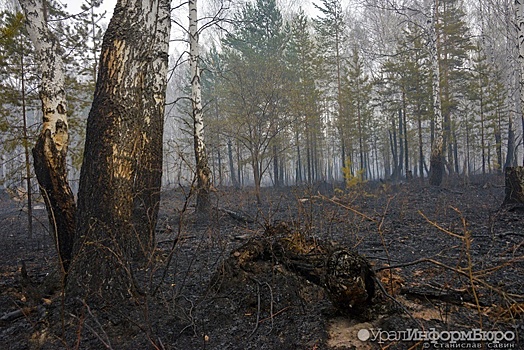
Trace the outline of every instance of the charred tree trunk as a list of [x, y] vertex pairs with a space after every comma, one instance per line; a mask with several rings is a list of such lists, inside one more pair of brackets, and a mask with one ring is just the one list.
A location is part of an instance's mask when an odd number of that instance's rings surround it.
[[162, 168], [162, 140], [170, 24], [170, 2], [166, 0], [157, 0], [146, 3], [136, 0], [126, 2], [119, 0], [104, 38], [94, 99], [88, 118], [84, 156], [79, 187], [77, 239], [75, 243], [75, 254], [68, 283], [68, 291], [81, 297], [86, 296], [118, 301], [127, 298], [138, 291], [135, 281], [136, 263], [141, 264], [149, 255], [153, 246], [160, 191]]
[[516, 165], [515, 158], [515, 134], [513, 126], [513, 118], [511, 113], [510, 112], [508, 123], [507, 149], [506, 158], [505, 162], [504, 167], [505, 168]]
[[20, 0], [26, 19], [26, 27], [40, 61], [41, 75], [40, 98], [42, 102], [43, 120], [42, 128], [33, 151], [35, 172], [46, 207], [51, 228], [64, 272], [68, 270], [71, 259], [75, 230], [75, 222], [76, 208], [73, 195], [67, 180], [66, 158], [68, 141], [68, 129], [63, 64], [57, 40], [49, 30], [47, 26], [44, 3], [40, 0]]
[[505, 197], [503, 205], [524, 205], [524, 167], [519, 166], [517, 167], [507, 167], [505, 170]]

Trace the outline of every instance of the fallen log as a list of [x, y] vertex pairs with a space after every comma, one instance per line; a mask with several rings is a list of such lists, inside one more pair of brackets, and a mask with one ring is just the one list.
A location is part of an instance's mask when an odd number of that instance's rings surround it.
[[248, 214], [236, 212], [228, 209], [219, 207], [218, 210], [223, 212], [227, 214], [232, 218], [240, 222], [249, 224], [254, 222], [256, 221], [247, 215]]

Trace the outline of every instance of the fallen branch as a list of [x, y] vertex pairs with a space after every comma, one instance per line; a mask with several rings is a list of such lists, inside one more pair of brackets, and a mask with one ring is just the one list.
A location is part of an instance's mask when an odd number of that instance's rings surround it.
[[[433, 259], [429, 258], [423, 258], [414, 261], [401, 264], [394, 265], [377, 268], [374, 270], [377, 272], [384, 270], [396, 268], [400, 268], [414, 265], [422, 263], [430, 263], [435, 265], [457, 273], [470, 279], [470, 275], [468, 271], [464, 271], [459, 268], [455, 268]], [[518, 299], [524, 299], [524, 295], [509, 293], [504, 291], [499, 288], [493, 286], [479, 278], [472, 276], [472, 280], [497, 293], [505, 297], [510, 297]]]
[[242, 214], [225, 208], [220, 208], [219, 206], [218, 210], [223, 212], [227, 214], [232, 218], [243, 223], [254, 223], [255, 221], [250, 217], [247, 214], [243, 213]]
[[6, 323], [11, 322], [22, 317], [25, 317], [37, 310], [37, 307], [24, 307], [7, 313], [0, 317], [0, 322]]

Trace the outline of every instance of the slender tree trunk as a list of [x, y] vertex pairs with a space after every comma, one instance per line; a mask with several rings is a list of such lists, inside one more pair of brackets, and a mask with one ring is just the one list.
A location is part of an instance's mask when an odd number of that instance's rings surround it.
[[403, 119], [403, 123], [404, 133], [403, 131], [404, 137], [404, 165], [406, 178], [410, 177], [409, 176], [408, 173], [410, 169], [409, 168], [409, 161], [408, 142], [407, 124], [407, 120], [406, 111], [407, 111], [405, 98], [403, 104], [403, 114], [402, 112]]
[[467, 176], [471, 175], [471, 161], [470, 157], [471, 147], [471, 140], [470, 142], [471, 134], [471, 128], [468, 119], [466, 115], [465, 122], [466, 120], [465, 126], [466, 130], [466, 145], [465, 156], [466, 170], [465, 175]]
[[486, 174], [486, 151], [485, 136], [485, 132], [484, 121], [485, 123], [482, 107], [481, 108], [480, 116], [481, 126], [481, 147], [482, 167], [482, 175]]
[[229, 169], [230, 171], [232, 184], [235, 188], [239, 187], [238, 180], [237, 182], [236, 172], [234, 167], [233, 156], [232, 143], [230, 139], [229, 139], [227, 144], [228, 150]]
[[[524, 130], [524, 112], [522, 112], [521, 115], [521, 122], [522, 130]], [[524, 151], [523, 153], [523, 157], [522, 161], [524, 165]], [[523, 150], [524, 148], [524, 142], [523, 144]], [[524, 97], [523, 98], [524, 100]]]
[[29, 146], [28, 129], [27, 120], [26, 105], [25, 82], [25, 70], [24, 55], [21, 55], [21, 91], [23, 126], [23, 142], [24, 146], [25, 166], [25, 177], [27, 189], [27, 203], [28, 235], [31, 240], [33, 235], [32, 192], [31, 177], [30, 154]]
[[217, 153], [218, 171], [218, 178], [219, 176], [218, 182], [221, 187], [223, 184], [222, 164], [222, 155], [220, 146], [218, 146], [217, 149]]
[[75, 244], [75, 254], [68, 281], [68, 292], [79, 297], [100, 298], [116, 302], [144, 292], [136, 283], [137, 270], [150, 256], [154, 243], [154, 234], [158, 212], [162, 170], [162, 145], [170, 24], [170, 0], [152, 0], [147, 3], [137, 0], [118, 0], [104, 38], [93, 104], [88, 117], [85, 148], [79, 188], [78, 205], [77, 240]]
[[281, 184], [280, 181], [279, 161], [278, 148], [276, 144], [275, 143], [272, 147], [273, 159], [273, 167], [274, 183], [274, 187], [280, 187]]
[[397, 141], [396, 130], [394, 123], [394, 119], [393, 118], [392, 124], [392, 128], [393, 132], [389, 131], [390, 146], [391, 150], [393, 166], [393, 170], [391, 176], [392, 180], [396, 180], [398, 179], [400, 170], [399, 167], [398, 145]]
[[457, 138], [456, 131], [454, 128], [452, 132], [453, 142], [453, 150], [454, 166], [454, 170], [456, 174], [459, 174], [459, 168], [458, 143]]
[[241, 188], [244, 184], [242, 169], [242, 155], [241, 155], [239, 142], [237, 140], [236, 144], [237, 164], [237, 174], [238, 182]]
[[500, 120], [497, 124], [494, 129], [495, 145], [496, 156], [497, 156], [496, 172], [500, 174], [502, 171], [502, 138]]
[[366, 178], [366, 168], [364, 158], [363, 132], [362, 119], [362, 115], [359, 101], [357, 101], [358, 106], [357, 115], [358, 138], [359, 140], [359, 165], [360, 169], [358, 170], [364, 171], [361, 176], [361, 180], [363, 180], [362, 177]]
[[312, 151], [313, 149], [312, 136], [309, 130], [309, 126], [307, 122], [306, 124], [306, 152], [307, 174], [307, 181], [309, 185], [311, 185], [313, 181], [313, 160]]
[[252, 155], [252, 164], [254, 181], [255, 189], [255, 195], [257, 202], [257, 204], [261, 204], [261, 169], [260, 171], [261, 166], [260, 161], [259, 161], [257, 156], [253, 154]]
[[404, 170], [404, 166], [403, 162], [404, 158], [404, 138], [405, 140], [403, 121], [403, 111], [400, 107], [399, 109], [398, 122], [398, 135], [399, 133], [398, 141], [399, 145], [398, 166], [398, 171], [397, 178], [399, 179], [401, 178], [404, 171], [407, 171], [407, 169]]
[[440, 93], [440, 72], [438, 58], [438, 42], [437, 25], [438, 21], [437, 10], [437, 0], [434, 0], [432, 7], [432, 20], [430, 24], [429, 46], [432, 70], [432, 85], [434, 120], [434, 128], [435, 136], [432, 145], [431, 150], [430, 165], [429, 184], [433, 186], [439, 186], [441, 185], [444, 173], [444, 169], [443, 148], [444, 142], [442, 113], [442, 109]]
[[424, 156], [423, 147], [422, 126], [422, 118], [421, 113], [420, 106], [417, 106], [417, 118], [418, 136], [418, 140], [419, 146], [418, 144], [419, 152], [419, 175], [422, 180], [423, 180], [424, 176]]
[[504, 168], [515, 166], [514, 162], [515, 154], [515, 133], [513, 127], [513, 120], [512, 113], [511, 111], [509, 115], [508, 126], [508, 132], [507, 151], [506, 158], [504, 166]]
[[299, 132], [295, 130], [296, 153], [297, 151], [297, 163], [296, 168], [295, 183], [297, 184], [302, 183], [303, 179], [302, 178], [302, 167], [301, 150], [299, 140]]
[[68, 270], [71, 259], [74, 239], [76, 207], [73, 194], [67, 180], [67, 171], [66, 160], [68, 141], [68, 127], [63, 64], [57, 40], [48, 29], [44, 2], [40, 0], [20, 0], [26, 19], [26, 27], [39, 59], [41, 72], [40, 98], [42, 102], [43, 120], [42, 128], [33, 151], [35, 171], [42, 195], [45, 201], [51, 228], [64, 272]]
[[97, 42], [96, 29], [95, 12], [95, 6], [91, 6], [90, 10], [91, 12], [91, 18], [90, 16], [91, 24], [91, 38], [93, 45], [92, 44], [93, 66], [92, 72], [93, 74], [93, 82], [95, 82], [96, 83], [98, 67], [98, 56], [97, 51], [98, 45], [96, 44]]
[[520, 91], [520, 109], [521, 122], [524, 129], [524, 0], [515, 0], [515, 6], [517, 34], [517, 38], [519, 55], [518, 60], [520, 67], [520, 77], [519, 81]]
[[204, 214], [208, 213], [210, 209], [210, 204], [209, 195], [211, 183], [210, 182], [210, 169], [209, 169], [204, 138], [204, 130], [203, 113], [201, 95], [201, 81], [199, 63], [200, 58], [197, 0], [189, 0], [189, 23], [190, 45], [190, 57], [192, 113], [193, 120], [194, 146], [196, 168], [197, 184], [197, 198], [196, 209], [197, 213]]

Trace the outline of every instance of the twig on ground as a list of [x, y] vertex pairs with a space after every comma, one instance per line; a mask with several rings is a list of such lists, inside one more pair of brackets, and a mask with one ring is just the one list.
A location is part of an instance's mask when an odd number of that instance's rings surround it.
[[[430, 263], [443, 268], [447, 269], [463, 276], [469, 278], [469, 274], [461, 269], [452, 267], [445, 264], [436, 260], [429, 258], [422, 258], [417, 260], [401, 264], [387, 266], [375, 269], [375, 272], [377, 272], [388, 269], [405, 267], [423, 263]], [[524, 295], [509, 293], [504, 291], [499, 288], [495, 287], [480, 279], [474, 276], [473, 277], [474, 281], [483, 285], [487, 288], [501, 295], [506, 297], [510, 297], [518, 299], [524, 299]]]
[[260, 283], [256, 280], [255, 280], [257, 283], [257, 311], [255, 327], [254, 328], [250, 334], [249, 337], [253, 336], [253, 334], [257, 331], [259, 323], [260, 318], [261, 304], [260, 285]]
[[38, 308], [34, 307], [25, 307], [7, 313], [0, 317], [0, 322], [11, 322], [19, 318], [27, 316]]
[[418, 320], [414, 317], [412, 313], [400, 302], [394, 297], [390, 294], [387, 291], [379, 279], [375, 276], [374, 279], [379, 288], [384, 295], [391, 300], [415, 322], [422, 329], [424, 329], [424, 325]]
[[273, 296], [273, 292], [271, 287], [268, 282], [265, 282], [270, 292], [270, 311], [271, 327], [267, 334], [269, 334], [272, 332], [274, 324], [274, 320], [273, 307], [274, 303]]
[[[105, 338], [105, 340], [101, 337], [99, 333], [95, 331], [93, 327], [91, 327], [85, 320], [84, 322], [85, 326], [100, 340], [107, 349], [113, 349], [111, 345], [110, 339], [108, 335], [105, 331], [103, 327], [96, 316], [92, 313], [91, 309], [87, 303], [83, 300], [76, 298], [80, 301], [81, 301], [84, 306], [89, 314], [93, 319], [101, 331]], [[77, 317], [73, 315], [75, 318]]]

